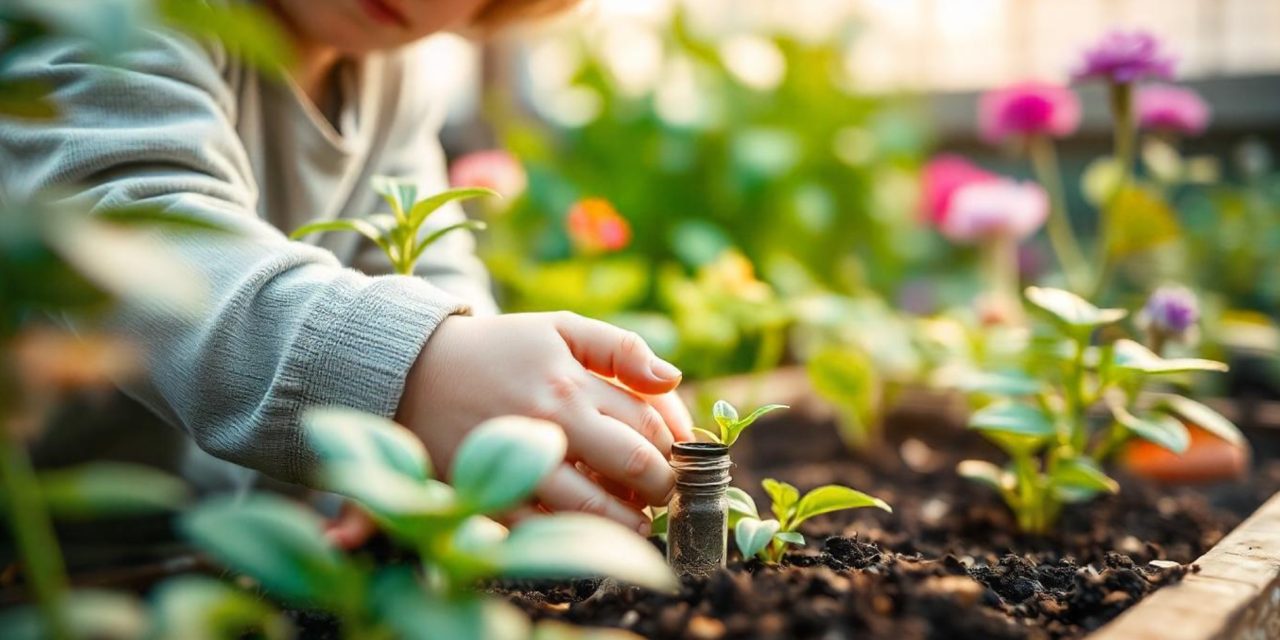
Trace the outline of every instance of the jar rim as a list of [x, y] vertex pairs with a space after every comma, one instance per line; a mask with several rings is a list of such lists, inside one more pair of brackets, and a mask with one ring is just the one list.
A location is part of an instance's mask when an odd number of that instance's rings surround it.
[[728, 455], [729, 450], [728, 446], [720, 443], [704, 442], [682, 442], [672, 444], [672, 451], [673, 455], [679, 455], [687, 457], [702, 458], [714, 458]]

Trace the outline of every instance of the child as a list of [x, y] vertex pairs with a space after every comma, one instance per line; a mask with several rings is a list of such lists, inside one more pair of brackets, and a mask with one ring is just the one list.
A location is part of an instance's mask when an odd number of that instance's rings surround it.
[[[569, 438], [569, 458], [536, 494], [545, 508], [599, 513], [644, 532], [649, 524], [639, 507], [664, 503], [674, 480], [665, 458], [673, 441], [691, 439], [691, 420], [673, 392], [682, 374], [658, 357], [634, 334], [569, 313], [498, 315], [470, 236], [455, 232], [423, 254], [417, 277], [364, 275], [343, 265], [384, 274], [389, 266], [376, 248], [345, 234], [326, 234], [318, 247], [287, 240], [284, 233], [315, 217], [359, 216], [381, 208], [368, 184], [373, 174], [413, 179], [424, 193], [445, 189], [442, 155], [436, 137], [442, 106], [419, 89], [430, 69], [418, 64], [413, 42], [445, 28], [482, 27], [568, 4], [562, 0], [268, 0], [266, 5], [292, 37], [298, 57], [282, 82], [261, 77], [223, 47], [169, 32], [151, 32], [112, 68], [101, 67], [73, 41], [51, 41], [28, 52], [5, 74], [51, 85], [61, 115], [49, 124], [0, 120], [0, 185], [15, 200], [49, 190], [74, 189], [74, 202], [92, 210], [143, 204], [233, 227], [239, 233], [230, 239], [165, 234], [165, 242], [205, 277], [211, 299], [205, 316], [180, 323], [143, 305], [123, 305], [109, 320], [110, 329], [148, 348], [148, 374], [124, 387], [129, 396], [169, 423], [181, 427], [204, 452], [287, 481], [304, 481], [313, 459], [300, 436], [299, 417], [308, 406], [341, 405], [395, 418], [420, 436], [439, 468], [447, 469], [453, 450], [467, 431], [488, 417], [521, 413], [562, 424]], [[359, 542], [367, 527], [348, 517], [334, 535], [345, 543]], [[435, 226], [456, 222], [463, 213], [456, 206], [433, 217]]]

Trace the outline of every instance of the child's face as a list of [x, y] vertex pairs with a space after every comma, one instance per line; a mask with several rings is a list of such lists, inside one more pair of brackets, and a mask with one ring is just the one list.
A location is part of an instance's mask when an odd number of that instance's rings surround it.
[[330, 46], [347, 53], [360, 53], [403, 45], [442, 30], [465, 26], [489, 0], [269, 0], [300, 37], [317, 44]]

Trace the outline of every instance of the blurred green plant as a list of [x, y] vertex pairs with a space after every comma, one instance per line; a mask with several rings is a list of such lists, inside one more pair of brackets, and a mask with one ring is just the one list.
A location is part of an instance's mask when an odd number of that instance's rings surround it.
[[[1100, 468], [1128, 439], [1140, 438], [1179, 454], [1187, 448], [1190, 438], [1185, 419], [1238, 446], [1248, 446], [1233, 424], [1207, 406], [1181, 395], [1146, 389], [1153, 382], [1186, 373], [1228, 369], [1220, 362], [1195, 358], [1166, 358], [1133, 339], [1116, 336], [1116, 324], [1129, 314], [1124, 309], [1100, 308], [1065, 290], [1031, 287], [1026, 290], [1026, 300], [1048, 320], [1041, 333], [1029, 342], [1021, 369], [998, 371], [970, 379], [964, 388], [987, 403], [970, 417], [969, 424], [1008, 455], [1011, 461], [1004, 468], [985, 461], [967, 460], [958, 465], [957, 473], [996, 489], [1014, 513], [1020, 530], [1041, 535], [1053, 528], [1063, 506], [1120, 490], [1118, 484]], [[1091, 419], [1090, 410], [1100, 405], [1109, 417], [1102, 429]], [[1151, 344], [1161, 349], [1162, 341], [1149, 334]], [[1092, 345], [1095, 334], [1103, 341]]]

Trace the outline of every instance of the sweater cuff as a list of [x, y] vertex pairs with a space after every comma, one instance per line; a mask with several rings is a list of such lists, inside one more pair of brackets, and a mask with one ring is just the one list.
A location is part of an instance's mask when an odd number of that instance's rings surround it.
[[[336, 283], [330, 299], [319, 303], [304, 323], [302, 331], [317, 338], [298, 346], [312, 352], [300, 354], [293, 361], [307, 364], [300, 386], [302, 410], [312, 407], [338, 406], [351, 408], [388, 418], [394, 417], [403, 394], [407, 376], [432, 332], [448, 315], [470, 314], [470, 308], [461, 300], [419, 278], [404, 276], [369, 277], [349, 272]], [[299, 427], [296, 451], [300, 453], [288, 475], [306, 481], [316, 461], [314, 451], [305, 440], [303, 430]]]

